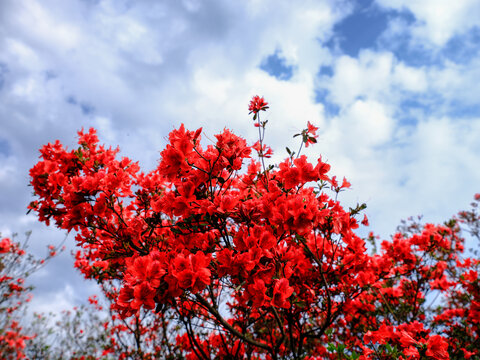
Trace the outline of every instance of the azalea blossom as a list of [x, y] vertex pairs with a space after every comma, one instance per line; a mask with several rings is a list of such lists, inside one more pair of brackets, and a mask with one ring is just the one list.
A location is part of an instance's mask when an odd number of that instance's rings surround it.
[[249, 107], [250, 114], [251, 113], [257, 114], [260, 111], [266, 111], [264, 110], [268, 109], [268, 104], [264, 99], [264, 98], [257, 95], [255, 96], [254, 96], [250, 102]]

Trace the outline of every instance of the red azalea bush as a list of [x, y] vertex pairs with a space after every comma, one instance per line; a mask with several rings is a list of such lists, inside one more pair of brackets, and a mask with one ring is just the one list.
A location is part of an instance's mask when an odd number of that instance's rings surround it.
[[[29, 204], [41, 221], [75, 233], [78, 246], [75, 265], [87, 277], [104, 284], [121, 284], [118, 289], [110, 285], [113, 316], [136, 319], [144, 312], [154, 314], [159, 331], [169, 335], [162, 337], [154, 358], [219, 359], [467, 359], [479, 356], [480, 293], [478, 277], [479, 259], [464, 256], [460, 224], [464, 224], [478, 237], [479, 217], [475, 208], [442, 226], [407, 224], [389, 241], [381, 242], [381, 252], [369, 254], [365, 240], [356, 234], [365, 204], [345, 210], [337, 199], [338, 193], [351, 185], [344, 179], [341, 184], [329, 174], [330, 166], [320, 158], [312, 164], [305, 156], [287, 149], [290, 156], [276, 166], [264, 163], [273, 153], [263, 142], [267, 121], [260, 121], [260, 113], [269, 108], [263, 98], [254, 97], [249, 108], [259, 132], [259, 141], [249, 147], [245, 140], [226, 129], [216, 136], [216, 142], [204, 148], [201, 144], [201, 129], [189, 132], [183, 125], [171, 132], [157, 168], [147, 173], [141, 172], [137, 163], [117, 156], [119, 150], [100, 146], [94, 129], [79, 132], [79, 148], [69, 151], [57, 141], [41, 148], [41, 160], [31, 169], [32, 185], [38, 199]], [[306, 146], [316, 142], [316, 127], [310, 124], [299, 135]], [[136, 352], [138, 358], [148, 358], [146, 353]], [[260, 161], [253, 160], [251, 154], [256, 153]], [[361, 223], [368, 225], [365, 215]]]
[[[24, 353], [28, 359], [61, 360], [59, 359], [84, 360], [103, 359], [107, 360], [130, 359], [161, 359], [165, 351], [163, 346], [165, 339], [173, 336], [167, 332], [167, 326], [163, 320], [150, 311], [142, 310], [128, 318], [122, 318], [113, 312], [108, 305], [110, 302], [110, 298], [91, 296], [88, 303], [60, 313], [36, 314], [28, 327], [29, 333], [36, 333], [36, 336], [25, 341]], [[178, 349], [171, 348], [171, 354], [180, 354]], [[172, 359], [181, 358], [173, 355]]]
[[48, 254], [45, 258], [37, 259], [25, 251], [30, 233], [26, 233], [26, 241], [22, 244], [13, 240], [14, 238], [0, 238], [0, 359], [20, 359], [25, 358], [25, 353], [26, 343], [36, 337], [36, 334], [26, 329], [20, 323], [23, 317], [27, 305], [31, 297], [30, 292], [33, 287], [25, 285], [25, 280], [33, 273], [38, 270], [51, 258], [58, 252], [59, 248], [52, 245], [49, 246]]
[[[168, 319], [158, 316], [150, 311], [140, 311], [130, 318], [122, 318], [111, 310], [109, 305], [115, 301], [116, 290], [110, 281], [102, 283], [104, 298], [93, 296], [88, 300], [90, 304], [63, 311], [59, 314], [28, 314], [27, 310], [31, 297], [32, 286], [25, 285], [29, 276], [36, 272], [61, 250], [62, 252], [64, 247], [49, 245], [47, 255], [43, 258], [38, 259], [28, 252], [29, 232], [24, 243], [17, 242], [13, 238], [0, 238], [0, 359], [49, 359], [53, 360], [66, 359], [76, 360], [97, 359], [157, 359], [165, 353], [164, 344], [174, 337]], [[180, 352], [179, 347], [170, 346], [171, 358], [179, 358]]]
[[[120, 316], [112, 305], [116, 302], [118, 292], [111, 281], [102, 283], [102, 288], [104, 295], [103, 299], [94, 296], [89, 298], [90, 308], [84, 308], [91, 319], [92, 307], [96, 308], [96, 313], [108, 313], [97, 325], [93, 319], [88, 322], [91, 326], [86, 325], [81, 318], [77, 324], [88, 332], [101, 324], [100, 328], [104, 331], [105, 338], [101, 339], [98, 335], [95, 340], [90, 343], [97, 353], [101, 350], [101, 359], [157, 359], [161, 358], [174, 359], [182, 359], [181, 350], [174, 344], [176, 332], [173, 328], [170, 319], [167, 314], [157, 314], [147, 309], [141, 309], [128, 318]], [[94, 353], [79, 347], [85, 355]], [[63, 341], [68, 344], [68, 339]]]

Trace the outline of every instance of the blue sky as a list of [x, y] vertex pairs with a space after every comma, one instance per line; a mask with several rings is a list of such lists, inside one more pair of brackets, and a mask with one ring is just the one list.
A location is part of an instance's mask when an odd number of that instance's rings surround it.
[[[400, 220], [411, 215], [423, 214], [426, 221], [438, 222], [467, 207], [474, 193], [480, 191], [480, 55], [480, 3], [476, 0], [426, 0], [413, 2], [404, 0], [343, 0], [288, 2], [254, 0], [233, 2], [184, 0], [162, 2], [117, 0], [5, 0], [0, 3], [0, 189], [0, 230], [4, 235], [32, 230], [31, 250], [41, 255], [48, 243], [61, 241], [66, 234], [38, 223], [33, 215], [26, 215], [26, 206], [33, 198], [28, 185], [28, 170], [37, 160], [40, 146], [58, 139], [70, 146], [74, 145], [77, 130], [94, 126], [103, 142], [121, 148], [122, 154], [139, 161], [146, 170], [154, 168], [169, 131], [182, 123], [192, 130], [202, 126], [209, 137], [228, 126], [253, 144], [257, 137], [246, 108], [252, 95], [261, 94], [271, 104], [266, 140], [275, 151], [273, 163], [283, 159], [285, 146], [297, 148], [292, 135], [305, 127], [307, 120], [318, 126], [320, 135], [318, 145], [307, 149], [312, 160], [320, 155], [331, 164], [333, 174], [350, 179], [353, 188], [340, 197], [347, 206], [366, 201], [371, 230], [386, 238], [393, 232]], [[36, 274], [34, 280], [37, 287], [33, 304], [38, 310], [48, 310], [54, 301], [59, 309], [83, 301], [95, 290], [95, 285], [84, 282], [72, 268], [73, 260], [67, 252]], [[66, 240], [69, 250], [74, 249], [74, 237], [71, 233]]]

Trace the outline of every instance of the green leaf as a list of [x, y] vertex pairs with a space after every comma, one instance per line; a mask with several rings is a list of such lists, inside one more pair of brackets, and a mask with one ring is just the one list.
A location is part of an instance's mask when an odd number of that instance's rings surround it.
[[305, 308], [306, 304], [304, 301], [297, 301], [296, 303], [295, 301], [295, 305], [299, 308]]

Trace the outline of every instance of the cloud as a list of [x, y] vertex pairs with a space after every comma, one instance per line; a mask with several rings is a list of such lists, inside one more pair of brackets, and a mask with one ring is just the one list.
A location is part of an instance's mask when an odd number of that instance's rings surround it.
[[333, 76], [321, 76], [319, 80], [319, 86], [326, 88], [329, 92], [328, 100], [333, 102], [342, 107], [348, 106], [359, 98], [372, 98], [385, 103], [397, 103], [401, 98], [403, 93], [417, 93], [424, 92], [427, 88], [427, 81], [424, 69], [409, 66], [396, 59], [393, 53], [384, 51], [380, 51], [362, 50], [357, 58], [353, 58], [345, 55], [335, 59]]
[[407, 12], [411, 14], [415, 17], [415, 22], [411, 25], [405, 28], [412, 36], [417, 46], [432, 46], [439, 47], [443, 46], [451, 39], [456, 36], [462, 35], [474, 28], [480, 27], [480, 20], [478, 16], [480, 12], [480, 3], [475, 0], [459, 0], [455, 1], [443, 0], [404, 1], [400, 0], [375, 0], [379, 5], [387, 9], [393, 9], [402, 12]]
[[441, 221], [467, 205], [473, 193], [477, 191], [475, 183], [480, 180], [480, 174], [470, 166], [480, 161], [480, 152], [471, 139], [480, 134], [480, 112], [472, 96], [478, 86], [479, 73], [475, 58], [463, 64], [447, 61], [434, 64], [426, 63], [420, 66], [412, 66], [399, 59], [397, 52], [384, 49], [369, 49], [360, 51], [357, 57], [340, 55], [333, 60], [330, 72], [321, 73], [317, 80], [318, 87], [323, 88], [325, 101], [338, 107], [338, 114], [326, 118], [319, 143], [320, 150], [331, 163], [335, 174], [346, 177], [353, 183], [353, 191], [344, 193], [341, 198], [348, 203], [367, 202], [376, 231], [385, 236], [393, 232], [400, 219], [417, 214], [428, 214], [428, 221]]
[[447, 110], [452, 110], [451, 108], [456, 106], [465, 107], [478, 105], [478, 94], [480, 90], [480, 84], [478, 80], [480, 77], [480, 62], [479, 58], [475, 57], [463, 63], [456, 63], [448, 61], [442, 66], [436, 66], [429, 69], [428, 77], [429, 76], [432, 89], [435, 93], [448, 101], [447, 106]]

